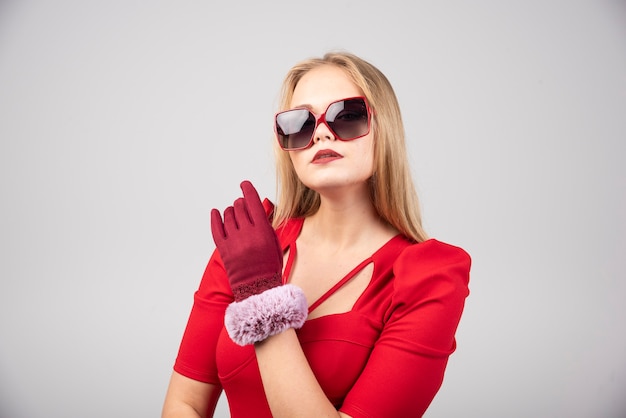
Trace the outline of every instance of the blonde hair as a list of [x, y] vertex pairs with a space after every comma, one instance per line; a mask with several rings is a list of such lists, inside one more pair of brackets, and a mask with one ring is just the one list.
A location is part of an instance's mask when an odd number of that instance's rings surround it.
[[[367, 61], [347, 52], [329, 52], [321, 58], [311, 58], [298, 63], [287, 73], [281, 89], [280, 110], [285, 110], [289, 108], [296, 85], [305, 74], [315, 68], [325, 65], [333, 65], [343, 69], [367, 99], [372, 110], [372, 129], [374, 141], [374, 174], [369, 180], [371, 200], [379, 216], [408, 238], [418, 243], [428, 238], [422, 226], [419, 202], [410, 171], [406, 154], [405, 137], [401, 114], [396, 96], [390, 83], [383, 73]], [[302, 184], [296, 173], [288, 153], [280, 148], [274, 140], [276, 154], [278, 199], [274, 212], [274, 226], [278, 226], [290, 218], [310, 216], [318, 210], [320, 203], [320, 194]]]

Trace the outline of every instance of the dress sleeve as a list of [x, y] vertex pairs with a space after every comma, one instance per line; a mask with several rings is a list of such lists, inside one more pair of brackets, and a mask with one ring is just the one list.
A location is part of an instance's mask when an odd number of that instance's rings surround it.
[[194, 296], [194, 302], [180, 346], [174, 366], [175, 371], [194, 380], [220, 385], [217, 373], [216, 360], [216, 348], [218, 337], [224, 324], [224, 313], [228, 304], [234, 300], [228, 282], [227, 276], [217, 249], [210, 259], [206, 268], [199, 287]]
[[462, 249], [434, 240], [430, 240], [406, 248], [394, 263], [394, 290], [390, 306], [385, 315], [385, 323], [380, 336], [362, 373], [346, 398], [340, 410], [354, 417], [421, 417], [440, 388], [449, 355], [456, 349], [455, 334], [469, 292], [468, 285], [471, 260], [469, 255]]

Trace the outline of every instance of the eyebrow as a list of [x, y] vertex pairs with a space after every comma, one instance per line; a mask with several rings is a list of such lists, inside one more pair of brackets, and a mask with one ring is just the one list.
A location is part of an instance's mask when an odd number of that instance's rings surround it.
[[314, 107], [310, 104], [305, 104], [307, 103], [303, 104], [302, 104], [291, 107], [290, 109], [307, 108], [305, 109], [312, 110], [313, 108]]

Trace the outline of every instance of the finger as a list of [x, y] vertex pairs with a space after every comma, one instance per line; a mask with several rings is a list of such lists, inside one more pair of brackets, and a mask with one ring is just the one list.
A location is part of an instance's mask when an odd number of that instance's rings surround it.
[[225, 233], [220, 213], [217, 209], [212, 209], [211, 214], [211, 230], [214, 241], [216, 245], [225, 239]]
[[231, 205], [225, 209], [223, 214], [224, 220], [223, 224], [224, 226], [225, 238], [227, 238], [238, 230], [238, 224], [234, 213], [234, 209]]
[[246, 208], [246, 203], [243, 198], [239, 198], [233, 203], [234, 211], [234, 215], [238, 224], [240, 227], [251, 223], [253, 222], [250, 218], [247, 207]]
[[249, 217], [253, 223], [258, 219], [268, 219], [264, 209], [258, 193], [254, 187], [250, 182], [246, 180], [241, 183], [241, 188], [243, 192], [245, 202], [249, 216]]

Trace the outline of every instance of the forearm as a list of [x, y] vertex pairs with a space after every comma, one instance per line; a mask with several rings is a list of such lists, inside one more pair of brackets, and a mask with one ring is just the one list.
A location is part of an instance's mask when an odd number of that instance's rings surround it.
[[316, 379], [305, 357], [294, 329], [289, 329], [280, 333], [254, 345], [265, 392], [274, 417], [315, 417], [347, 417], [346, 415], [339, 413], [329, 401]]

